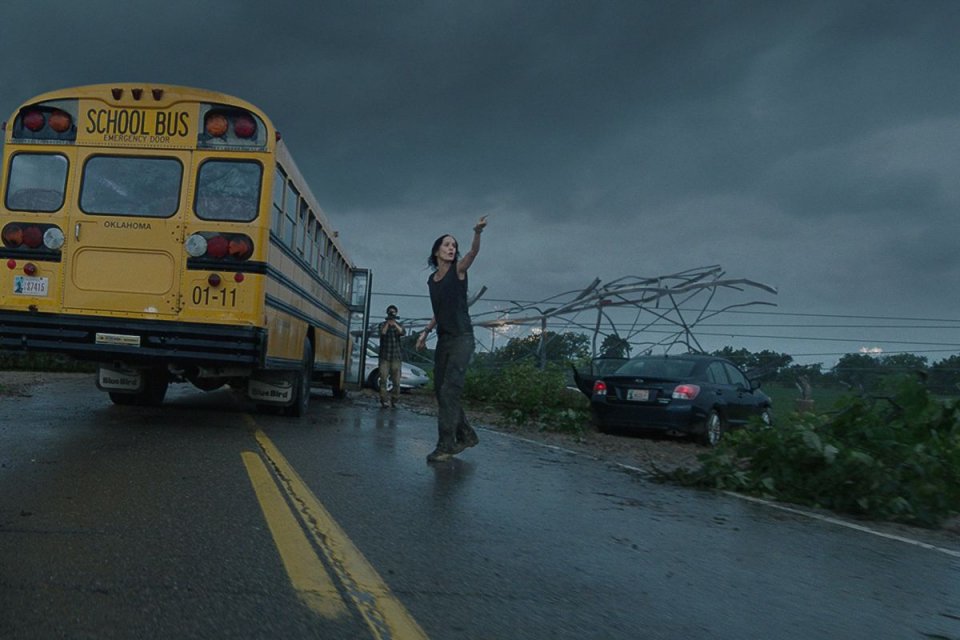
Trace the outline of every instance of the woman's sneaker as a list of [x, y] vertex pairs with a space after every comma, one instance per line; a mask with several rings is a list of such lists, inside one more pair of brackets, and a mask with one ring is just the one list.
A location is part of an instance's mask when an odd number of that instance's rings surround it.
[[441, 462], [449, 460], [453, 457], [453, 453], [442, 450], [438, 448], [434, 450], [434, 451], [427, 455], [427, 462]]
[[475, 431], [472, 430], [459, 438], [454, 448], [454, 453], [459, 453], [470, 447], [476, 446], [479, 442], [479, 438]]

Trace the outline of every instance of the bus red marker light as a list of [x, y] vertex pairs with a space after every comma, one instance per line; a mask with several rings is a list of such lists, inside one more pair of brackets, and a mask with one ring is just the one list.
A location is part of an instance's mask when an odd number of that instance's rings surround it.
[[111, 88], [111, 93], [114, 99], [116, 100], [120, 100], [122, 96], [123, 92], [123, 88], [113, 88], [112, 90]]
[[239, 272], [238, 272], [234, 274], [234, 278], [235, 282], [240, 283], [244, 281], [245, 277], [243, 273]]
[[207, 240], [207, 255], [213, 258], [222, 258], [227, 255], [228, 249], [228, 241], [222, 235], [217, 235]]
[[135, 100], [140, 100], [142, 96], [142, 88], [135, 88], [131, 90], [131, 92], [134, 99]]
[[37, 110], [32, 110], [25, 113], [22, 118], [23, 125], [30, 131], [36, 132], [43, 128], [45, 121], [43, 114]]
[[256, 134], [257, 126], [255, 121], [249, 115], [239, 115], [234, 120], [234, 132], [237, 137], [245, 139], [251, 138]]
[[205, 120], [205, 131], [210, 135], [214, 137], [221, 137], [225, 135], [228, 129], [228, 123], [227, 119], [223, 114], [217, 113], [209, 113]]
[[37, 248], [42, 244], [43, 234], [39, 227], [30, 225], [23, 230], [23, 244], [30, 248]]
[[154, 88], [153, 90], [152, 88], [152, 95], [155, 100], [158, 101], [162, 99], [164, 93], [163, 89]]
[[14, 259], [10, 259], [7, 261], [7, 265], [8, 269], [15, 269], [17, 264], [15, 260]]
[[212, 287], [218, 287], [221, 283], [221, 277], [217, 274], [210, 274], [208, 278], [208, 284]]
[[37, 268], [35, 264], [31, 263], [26, 263], [23, 268], [24, 273], [29, 276], [34, 276], [37, 272]]
[[56, 110], [50, 115], [48, 123], [51, 129], [58, 133], [63, 133], [69, 131], [72, 125], [72, 119], [70, 115], [60, 110]]

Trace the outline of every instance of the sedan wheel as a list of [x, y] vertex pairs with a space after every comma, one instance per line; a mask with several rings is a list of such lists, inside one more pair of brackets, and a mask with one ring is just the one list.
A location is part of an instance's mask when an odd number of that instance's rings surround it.
[[704, 423], [704, 432], [701, 437], [702, 444], [713, 447], [717, 445], [720, 441], [722, 437], [724, 429], [723, 421], [717, 411], [711, 410]]
[[761, 412], [760, 417], [761, 421], [765, 427], [769, 427], [773, 425], [773, 418], [770, 409], [765, 409]]

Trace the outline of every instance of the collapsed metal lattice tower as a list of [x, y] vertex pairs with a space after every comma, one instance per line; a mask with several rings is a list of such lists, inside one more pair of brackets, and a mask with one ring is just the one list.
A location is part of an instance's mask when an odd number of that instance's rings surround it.
[[[775, 287], [744, 278], [728, 278], [721, 266], [713, 265], [655, 277], [624, 276], [603, 285], [599, 277], [585, 288], [555, 295], [538, 302], [522, 303], [513, 301], [505, 308], [474, 315], [474, 326], [495, 329], [515, 325], [529, 325], [541, 328], [541, 336], [545, 334], [548, 320], [565, 322], [568, 330], [574, 329], [593, 333], [592, 356], [597, 356], [597, 340], [600, 335], [615, 335], [643, 352], [651, 352], [662, 346], [665, 352], [678, 345], [683, 345], [687, 351], [704, 351], [694, 333], [698, 323], [731, 309], [762, 305], [777, 306], [773, 303], [757, 300], [727, 304], [717, 308], [710, 308], [720, 291], [744, 292], [750, 290], [777, 295]], [[628, 316], [625, 322], [615, 322], [613, 312]], [[485, 286], [469, 303], [474, 304], [486, 291]], [[590, 322], [579, 320], [585, 313], [594, 316]]]

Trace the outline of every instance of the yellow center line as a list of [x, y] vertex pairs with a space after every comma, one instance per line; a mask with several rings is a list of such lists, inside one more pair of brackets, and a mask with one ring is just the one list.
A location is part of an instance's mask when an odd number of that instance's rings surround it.
[[296, 507], [301, 531], [305, 528], [333, 571], [335, 576], [362, 616], [377, 640], [428, 640], [428, 636], [399, 601], [376, 571], [308, 487], [268, 437], [259, 429], [255, 429], [254, 435], [268, 463], [272, 465], [281, 487]]
[[275, 481], [260, 457], [252, 452], [242, 452], [242, 458], [284, 566], [293, 586], [301, 600], [313, 611], [324, 617], [332, 619], [347, 615], [346, 605], [331, 577], [314, 551], [299, 522], [289, 508]]

